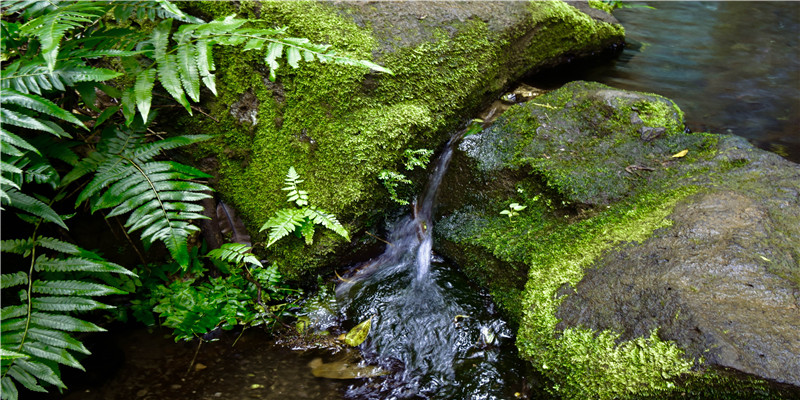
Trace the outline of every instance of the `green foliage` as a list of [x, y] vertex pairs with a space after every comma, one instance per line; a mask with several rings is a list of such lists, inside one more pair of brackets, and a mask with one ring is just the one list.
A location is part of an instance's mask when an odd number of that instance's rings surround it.
[[274, 325], [280, 318], [292, 315], [288, 309], [295, 307], [299, 292], [285, 286], [275, 264], [266, 267], [252, 254], [249, 246], [236, 243], [229, 243], [205, 255], [216, 262], [219, 269], [226, 272], [219, 276], [205, 277], [208, 271], [194, 251], [193, 267], [188, 271], [176, 270], [177, 274], [171, 277], [163, 277], [161, 284], [151, 285], [149, 292], [143, 293], [137, 304], [143, 305], [135, 316], [143, 322], [151, 324], [156, 321], [152, 318], [151, 310], [159, 315], [161, 324], [174, 330], [175, 341], [199, 338], [206, 340], [215, 340], [214, 330], [218, 329], [229, 330], [239, 327], [244, 329], [261, 325]]
[[387, 170], [382, 170], [378, 176], [389, 193], [392, 200], [402, 205], [406, 205], [410, 202], [399, 197], [397, 192], [397, 188], [400, 183], [411, 184], [412, 182], [403, 174]]
[[501, 215], [507, 215], [510, 219], [515, 216], [519, 215], [519, 211], [521, 211], [528, 207], [524, 206], [517, 203], [512, 203], [507, 207], [509, 208], [501, 211], [500, 212]]
[[[58, 364], [80, 367], [71, 352], [85, 352], [85, 348], [65, 332], [101, 330], [97, 326], [67, 314], [109, 308], [91, 297], [124, 293], [114, 285], [131, 290], [144, 284], [132, 273], [68, 242], [35, 236], [40, 225], [48, 222], [68, 231], [68, 219], [88, 204], [90, 211], [108, 210], [107, 217], [129, 215], [124, 225], [128, 232], [140, 231], [145, 246], [162, 241], [176, 262], [177, 271], [170, 265], [159, 265], [150, 271], [163, 278], [196, 270], [196, 250], [188, 249], [188, 237], [199, 229], [192, 222], [203, 217], [196, 202], [208, 197], [209, 187], [197, 181], [209, 176], [194, 168], [164, 158], [165, 152], [209, 138], [201, 135], [162, 138], [149, 127], [158, 107], [171, 106], [157, 96], [162, 90], [192, 114], [191, 101], [200, 101], [201, 86], [216, 95], [213, 51], [220, 46], [244, 47], [249, 51], [266, 50], [265, 61], [274, 80], [279, 58], [285, 57], [290, 67], [298, 68], [300, 60], [338, 63], [392, 73], [370, 62], [339, 56], [326, 45], [316, 45], [305, 39], [286, 37], [286, 28], [264, 29], [253, 27], [258, 21], [230, 16], [209, 22], [187, 15], [167, 0], [125, 2], [105, 1], [51, 1], [4, 0], [0, 25], [0, 58], [3, 62], [0, 78], [0, 155], [0, 204], [34, 229], [31, 238], [3, 241], [3, 298], [14, 298], [5, 292], [22, 285], [20, 303], [3, 308], [2, 375], [2, 399], [17, 399], [16, 382], [34, 391], [46, 391], [44, 383], [63, 389]], [[196, 300], [212, 299], [213, 309], [224, 302], [212, 294], [227, 292], [225, 318], [239, 314], [234, 303], [248, 296], [261, 300], [262, 291], [272, 297], [280, 280], [274, 267], [262, 268], [249, 273], [218, 277], [198, 284]], [[321, 210], [307, 209], [304, 220], [346, 233], [336, 219]], [[212, 256], [236, 263], [256, 264], [243, 248], [225, 247]], [[136, 313], [143, 317], [155, 303], [150, 300], [138, 302]], [[188, 313], [180, 322], [185, 335], [194, 322]], [[14, 257], [30, 258], [27, 263], [7, 264]]]
[[349, 233], [333, 215], [308, 203], [308, 192], [299, 189], [297, 185], [303, 182], [294, 168], [290, 167], [285, 180], [287, 186], [281, 190], [287, 191], [287, 202], [296, 204], [299, 208], [284, 208], [276, 211], [276, 215], [265, 222], [259, 231], [269, 230], [268, 247], [291, 233], [295, 233], [298, 237], [302, 236], [308, 245], [313, 244], [313, 237], [316, 225], [321, 225], [333, 231], [342, 237], [349, 241]]
[[[18, 302], [4, 302], [4, 307], [0, 311], [0, 322], [2, 329], [0, 336], [0, 373], [2, 377], [3, 398], [15, 399], [18, 393], [15, 382], [33, 391], [46, 392], [45, 386], [52, 385], [60, 389], [65, 387], [60, 377], [58, 364], [84, 370], [75, 354], [90, 354], [85, 346], [70, 333], [104, 331], [101, 327], [69, 314], [113, 307], [97, 301], [93, 297], [126, 293], [120, 289], [97, 282], [98, 278], [108, 273], [135, 276], [132, 272], [93, 253], [66, 242], [53, 238], [34, 235], [28, 239], [0, 241], [1, 252], [18, 256], [4, 258], [4, 270], [19, 270], [13, 273], [4, 273], [0, 279], [3, 290], [19, 288]], [[12, 259], [19, 260], [26, 265], [16, 268], [5, 263]], [[78, 279], [77, 271], [82, 273]]]
[[[404, 174], [388, 170], [382, 170], [378, 176], [389, 193], [392, 200], [402, 205], [407, 205], [409, 202], [403, 199], [398, 195], [397, 190], [400, 183], [410, 184], [412, 183]], [[434, 151], [427, 149], [418, 149], [416, 150], [406, 149], [404, 153], [405, 158], [404, 163], [406, 170], [412, 170], [417, 167], [426, 168]]]

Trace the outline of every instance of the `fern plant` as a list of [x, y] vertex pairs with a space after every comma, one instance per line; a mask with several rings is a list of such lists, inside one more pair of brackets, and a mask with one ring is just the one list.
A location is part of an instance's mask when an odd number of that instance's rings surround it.
[[287, 202], [296, 204], [297, 208], [284, 208], [276, 211], [276, 215], [265, 222], [260, 231], [269, 230], [267, 248], [290, 233], [294, 233], [299, 237], [303, 237], [308, 245], [313, 244], [313, 237], [317, 224], [333, 231], [349, 241], [349, 234], [334, 215], [309, 204], [307, 192], [299, 189], [298, 185], [303, 182], [294, 167], [290, 167], [285, 179], [286, 186], [282, 190], [287, 191]]
[[[112, 308], [92, 297], [126, 293], [122, 290], [90, 280], [89, 277], [110, 273], [128, 275], [135, 275], [123, 267], [106, 261], [96, 254], [55, 238], [34, 235], [28, 239], [16, 240], [3, 240], [0, 244], [2, 251], [20, 256], [28, 267], [14, 273], [2, 274], [2, 290], [18, 289], [18, 304], [7, 305], [0, 309], [0, 322], [2, 326], [0, 354], [0, 369], [3, 399], [17, 399], [18, 393], [15, 381], [31, 391], [46, 392], [45, 385], [49, 384], [61, 389], [65, 387], [60, 377], [58, 364], [83, 369], [74, 353], [89, 354], [85, 346], [72, 336], [70, 332], [95, 332], [105, 330], [92, 323], [70, 315], [70, 313]], [[86, 276], [82, 279], [74, 278], [78, 271]]]
[[[72, 354], [86, 349], [67, 332], [101, 330], [69, 313], [106, 308], [92, 297], [123, 292], [94, 281], [111, 273], [126, 275], [130, 272], [66, 241], [35, 235], [43, 222], [69, 230], [69, 219], [55, 209], [74, 215], [87, 203], [91, 211], [108, 210], [108, 217], [128, 215], [125, 225], [128, 232], [140, 231], [146, 245], [162, 241], [185, 272], [190, 261], [187, 238], [199, 229], [192, 222], [202, 217], [196, 202], [208, 196], [209, 187], [198, 181], [208, 177], [197, 169], [165, 159], [164, 151], [195, 143], [209, 136], [179, 136], [155, 140], [148, 126], [155, 118], [154, 92], [164, 91], [192, 114], [191, 102], [200, 101], [201, 85], [215, 95], [213, 52], [214, 46], [240, 46], [246, 51], [263, 51], [273, 80], [282, 57], [294, 69], [303, 61], [333, 62], [392, 73], [372, 63], [336, 55], [329, 47], [286, 36], [286, 28], [266, 29], [258, 27], [259, 21], [231, 17], [209, 22], [187, 15], [169, 1], [64, 1], [6, 0], [2, 2], [0, 25], [0, 120], [0, 204], [6, 218], [17, 219], [34, 227], [30, 238], [3, 241], [2, 297], [21, 287], [18, 303], [2, 307], [2, 342], [0, 348], [2, 363], [2, 399], [17, 399], [17, 383], [35, 391], [46, 390], [45, 384], [63, 388], [58, 365], [80, 366]], [[331, 223], [326, 213], [308, 210], [308, 220]], [[26, 263], [9, 263], [15, 257], [24, 259]]]

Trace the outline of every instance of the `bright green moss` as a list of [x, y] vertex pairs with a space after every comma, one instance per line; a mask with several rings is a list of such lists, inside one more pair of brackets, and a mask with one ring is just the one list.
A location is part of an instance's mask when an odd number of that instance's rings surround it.
[[[383, 54], [375, 61], [391, 69], [396, 75], [375, 74], [357, 67], [303, 62], [297, 70], [282, 64], [276, 84], [267, 83], [262, 54], [229, 50], [216, 53], [219, 96], [208, 106], [220, 123], [213, 123], [199, 117], [187, 124], [187, 129], [218, 134], [217, 141], [206, 143], [199, 154], [218, 158], [219, 193], [238, 209], [253, 232], [285, 202], [281, 180], [290, 166], [294, 166], [305, 181], [312, 203], [337, 215], [351, 232], [377, 216], [387, 197], [376, 176], [383, 169], [396, 169], [406, 148], [438, 148], [465, 117], [531, 66], [568, 52], [620, 39], [621, 27], [596, 22], [564, 3], [531, 4], [530, 23], [542, 25], [535, 42], [522, 49], [508, 47], [514, 32], [502, 34], [492, 31], [486, 22], [476, 19], [460, 22], [453, 34], [437, 28], [430, 32], [431, 40]], [[237, 11], [243, 16], [260, 18], [265, 26], [287, 26], [291, 35], [329, 44], [340, 53], [354, 58], [371, 59], [381, 49], [370, 28], [358, 26], [330, 3], [300, 2], [243, 2]], [[291, 237], [274, 245], [270, 255], [285, 274], [295, 279], [323, 264], [344, 242], [333, 240], [315, 240], [313, 247], [305, 247], [302, 241]], [[228, 111], [249, 91], [257, 101], [257, 125], [239, 124]], [[210, 2], [198, 6], [198, 12], [216, 17], [230, 14], [230, 6]]]

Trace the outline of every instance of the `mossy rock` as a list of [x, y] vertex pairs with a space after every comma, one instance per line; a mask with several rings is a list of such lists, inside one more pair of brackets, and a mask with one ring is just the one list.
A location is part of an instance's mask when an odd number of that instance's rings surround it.
[[[740, 137], [684, 132], [681, 110], [671, 101], [658, 95], [623, 91], [595, 83], [574, 82], [522, 105], [511, 107], [494, 125], [460, 143], [442, 187], [441, 217], [436, 226], [435, 249], [458, 263], [472, 278], [488, 286], [497, 300], [519, 324], [518, 345], [521, 355], [551, 382], [549, 392], [567, 398], [639, 398], [697, 393], [704, 385], [721, 399], [739, 395], [761, 398], [797, 393], [800, 347], [797, 295], [800, 272], [800, 167], [775, 155], [754, 148]], [[749, 374], [752, 378], [711, 378], [728, 368]], [[512, 203], [528, 206], [512, 218], [499, 213]], [[777, 387], [766, 381], [789, 384]]]
[[[360, 233], [367, 229], [375, 230], [391, 202], [377, 175], [382, 169], [401, 171], [403, 150], [423, 148], [436, 149], [482, 105], [494, 99], [505, 87], [526, 73], [608, 50], [622, 43], [624, 30], [608, 16], [593, 18], [565, 2], [501, 2], [490, 5], [478, 2], [376, 2], [362, 3], [293, 1], [289, 2], [206, 2], [200, 5], [187, 5], [189, 11], [210, 18], [232, 14], [261, 19], [264, 26], [287, 26], [291, 35], [330, 45], [342, 55], [373, 61], [392, 70], [394, 75], [374, 73], [359, 67], [303, 62], [297, 70], [284, 65], [277, 72], [277, 83], [268, 82], [262, 54], [231, 49], [215, 53], [218, 97], [204, 105], [216, 120], [199, 115], [176, 122], [174, 131], [216, 134], [216, 139], [201, 145], [195, 155], [215, 177], [213, 183], [221, 198], [237, 209], [252, 233], [279, 209], [287, 206], [281, 182], [291, 165], [300, 173], [312, 204], [336, 215], [356, 239], [350, 245], [324, 229], [318, 230], [312, 247], [291, 236], [265, 250], [257, 245], [264, 239], [255, 235], [256, 250], [277, 264], [286, 277], [297, 279], [319, 272], [320, 267], [345, 263], [350, 254], [376, 241]], [[425, 178], [420, 172], [417, 185], [400, 192], [409, 199]]]

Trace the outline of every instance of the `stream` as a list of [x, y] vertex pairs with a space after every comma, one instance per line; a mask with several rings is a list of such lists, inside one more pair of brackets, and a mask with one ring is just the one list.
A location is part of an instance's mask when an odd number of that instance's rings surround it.
[[658, 1], [654, 2], [638, 2], [652, 5], [657, 9], [629, 8], [615, 10], [614, 14], [626, 29], [627, 46], [618, 58], [599, 65], [586, 65], [563, 69], [527, 81], [535, 87], [555, 88], [573, 80], [591, 80], [622, 89], [656, 93], [672, 99], [684, 111], [687, 125], [694, 132], [730, 133], [745, 137], [758, 147], [775, 152], [794, 162], [800, 162], [800, 34], [800, 2], [740, 1], [710, 1], [706, 2]]
[[[64, 395], [52, 394], [41, 398], [92, 399], [377, 399], [514, 399], [530, 395], [524, 363], [517, 358], [513, 331], [499, 315], [487, 294], [464, 277], [458, 269], [432, 253], [433, 212], [437, 188], [446, 171], [454, 143], [449, 143], [440, 155], [427, 186], [410, 213], [389, 223], [386, 251], [376, 258], [353, 265], [353, 274], [335, 288], [340, 317], [345, 318], [347, 329], [371, 318], [371, 329], [366, 341], [359, 346], [364, 365], [377, 366], [385, 373], [368, 379], [338, 380], [314, 377], [309, 366], [320, 359], [326, 364], [336, 359], [324, 351], [294, 352], [273, 344], [264, 333], [254, 329], [245, 333], [232, 347], [234, 337], [196, 347], [196, 343], [174, 343], [167, 332], [121, 329], [99, 341], [92, 350], [100, 359], [97, 365], [90, 361], [81, 381], [68, 381], [71, 391]], [[630, 44], [618, 58], [598, 66], [578, 66], [526, 79], [527, 84], [552, 89], [570, 80], [593, 80], [623, 89], [652, 92], [671, 98], [684, 110], [690, 130], [738, 134], [795, 162], [800, 162], [800, 58], [800, 2], [653, 2], [657, 10], [634, 8], [615, 11], [615, 16], [624, 24]]]

